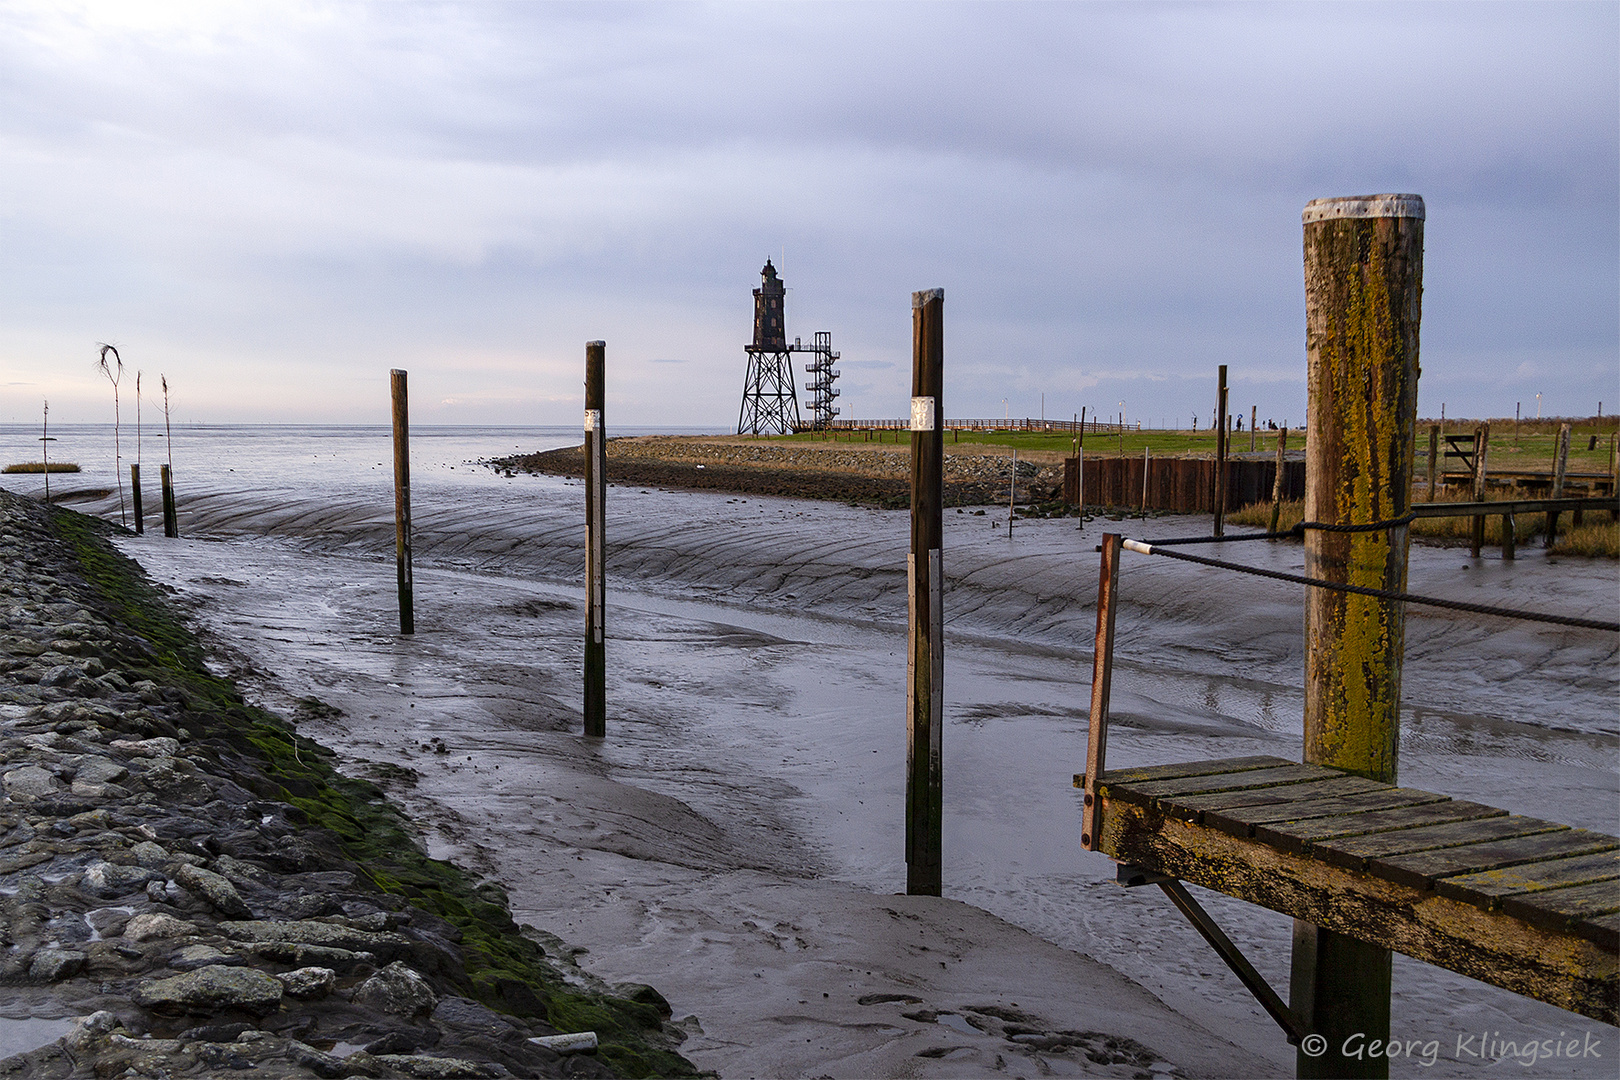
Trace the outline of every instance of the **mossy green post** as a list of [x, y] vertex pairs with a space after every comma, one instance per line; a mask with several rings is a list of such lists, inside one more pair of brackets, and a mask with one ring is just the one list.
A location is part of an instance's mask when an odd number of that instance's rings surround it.
[[[1306, 520], [1340, 524], [1362, 524], [1401, 517], [1409, 508], [1414, 455], [1421, 305], [1423, 200], [1414, 194], [1314, 200], [1304, 211], [1304, 263], [1307, 303], [1308, 418]], [[1394, 601], [1313, 588], [1305, 597], [1306, 671], [1304, 760], [1388, 783], [1396, 782], [1404, 609]], [[1388, 1058], [1341, 1054], [1347, 1039], [1388, 1040], [1392, 957], [1388, 950], [1296, 920], [1293, 947], [1291, 1007], [1316, 1037], [1301, 1044], [1296, 1069], [1300, 1077], [1388, 1077]], [[1307, 575], [1366, 587], [1405, 591], [1410, 530], [1405, 525], [1365, 532], [1307, 531], [1304, 541]]]

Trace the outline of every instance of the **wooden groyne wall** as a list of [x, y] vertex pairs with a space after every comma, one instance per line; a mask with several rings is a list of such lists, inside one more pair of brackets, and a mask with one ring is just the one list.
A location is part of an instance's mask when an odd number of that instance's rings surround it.
[[[1215, 505], [1217, 461], [1210, 459], [1179, 458], [1099, 457], [1084, 459], [1084, 490], [1082, 494], [1080, 460], [1071, 456], [1064, 461], [1063, 501], [1072, 504], [1142, 507], [1144, 500], [1144, 467], [1147, 475], [1145, 508], [1187, 513], [1213, 513]], [[1275, 460], [1229, 460], [1226, 464], [1226, 507], [1235, 508], [1272, 499], [1277, 466]], [[1303, 499], [1305, 490], [1305, 462], [1301, 460], [1284, 461], [1282, 495], [1285, 500]]]

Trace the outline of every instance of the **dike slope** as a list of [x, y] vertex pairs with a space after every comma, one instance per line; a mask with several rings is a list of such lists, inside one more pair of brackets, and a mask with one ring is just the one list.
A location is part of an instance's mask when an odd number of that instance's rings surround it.
[[[201, 647], [138, 567], [111, 548], [105, 523], [0, 491], [0, 945], [0, 1044], [15, 1055], [0, 1061], [0, 1077], [205, 1076], [247, 1070], [264, 1077], [681, 1076], [696, 1073], [672, 1048], [684, 1034], [663, 1024], [669, 1008], [651, 986], [605, 984], [576, 968], [564, 943], [512, 921], [502, 890], [422, 853], [409, 823], [375, 785], [338, 774], [332, 752], [301, 736], [281, 717], [245, 704], [233, 684], [208, 672]], [[532, 1039], [590, 1029], [602, 1039], [598, 1054], [564, 1056]]]
[[[874, 504], [887, 508], [905, 508], [910, 500], [909, 451], [904, 444], [838, 442], [772, 443], [733, 437], [647, 436], [608, 439], [607, 479], [612, 484], [699, 489]], [[945, 506], [1005, 505], [1012, 476], [1010, 457], [994, 453], [955, 451], [947, 442], [945, 460]], [[584, 447], [578, 446], [495, 459], [488, 464], [501, 471], [583, 477]], [[1045, 503], [1060, 496], [1062, 479], [1061, 456], [1045, 454], [1056, 462], [1018, 462], [1018, 503]]]

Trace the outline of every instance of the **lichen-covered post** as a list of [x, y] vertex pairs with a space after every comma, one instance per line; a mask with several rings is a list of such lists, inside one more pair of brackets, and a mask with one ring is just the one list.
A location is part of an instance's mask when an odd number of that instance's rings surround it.
[[390, 374], [394, 469], [394, 484], [396, 527], [396, 572], [400, 629], [402, 634], [414, 634], [414, 590], [410, 491], [407, 371], [393, 368]]
[[908, 555], [908, 615], [906, 853], [908, 895], [942, 895], [942, 768], [943, 694], [942, 575], [943, 443], [942, 434], [943, 288], [912, 293], [914, 356], [911, 410], [911, 549]]
[[[1485, 502], [1488, 488], [1487, 466], [1489, 446], [1490, 428], [1487, 422], [1476, 427], [1475, 435], [1472, 486], [1472, 499], [1476, 502]], [[1473, 515], [1471, 526], [1471, 557], [1476, 558], [1480, 557], [1485, 535], [1485, 514]]]
[[1285, 487], [1287, 428], [1286, 424], [1279, 428], [1277, 438], [1273, 499], [1268, 531], [1275, 534], [1278, 530], [1280, 521], [1280, 508]]
[[[1303, 212], [1307, 326], [1308, 414], [1306, 521], [1361, 525], [1400, 517], [1409, 510], [1413, 474], [1419, 351], [1424, 203], [1416, 194], [1313, 200]], [[1305, 608], [1306, 660], [1304, 760], [1388, 783], [1396, 782], [1404, 610], [1397, 601], [1309, 588]], [[1369, 1044], [1389, 1037], [1391, 953], [1304, 922], [1295, 922], [1290, 1006], [1311, 1031], [1326, 1039], [1323, 1054], [1297, 1056], [1300, 1077], [1388, 1077], [1388, 1058], [1341, 1054], [1349, 1036], [1360, 1032]], [[1364, 532], [1306, 531], [1305, 566], [1309, 576], [1380, 589], [1405, 590], [1410, 530], [1404, 525]]]
[[1432, 502], [1436, 500], [1436, 495], [1438, 482], [1439, 444], [1440, 426], [1435, 424], [1430, 426], [1429, 433], [1427, 470], [1428, 493], [1426, 501]]
[[605, 499], [606, 495], [605, 430], [603, 418], [604, 390], [605, 342], [598, 340], [586, 343], [584, 435], [586, 505], [586, 635], [584, 655], [584, 715], [583, 728], [585, 736], [600, 737], [605, 736]]
[[[1555, 441], [1555, 452], [1552, 467], [1552, 484], [1550, 493], [1551, 497], [1556, 499], [1564, 497], [1571, 429], [1569, 424], [1562, 424]], [[1550, 549], [1555, 545], [1558, 527], [1559, 511], [1553, 510], [1545, 514], [1546, 528], [1544, 547]]]

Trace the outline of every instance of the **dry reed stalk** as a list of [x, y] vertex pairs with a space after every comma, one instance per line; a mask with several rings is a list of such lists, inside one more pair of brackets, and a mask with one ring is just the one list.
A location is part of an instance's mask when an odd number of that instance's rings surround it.
[[[113, 386], [115, 399], [115, 471], [120, 500], [120, 510], [121, 524], [128, 526], [121, 464], [119, 386], [123, 373], [123, 364], [117, 349], [111, 345], [102, 343], [100, 347], [99, 368]], [[110, 365], [107, 358], [109, 352], [113, 355], [114, 364]]]

